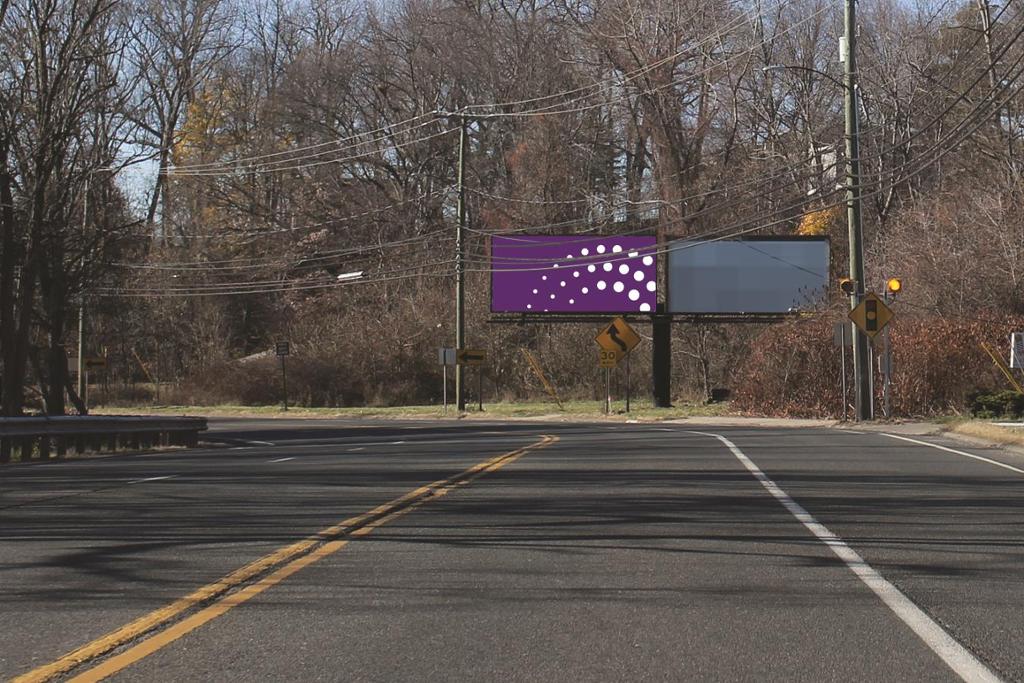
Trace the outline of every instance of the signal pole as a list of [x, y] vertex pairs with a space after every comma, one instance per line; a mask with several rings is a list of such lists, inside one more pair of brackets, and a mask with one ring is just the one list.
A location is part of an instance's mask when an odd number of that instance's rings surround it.
[[[846, 193], [849, 242], [849, 260], [850, 278], [854, 284], [854, 290], [850, 297], [851, 310], [859, 305], [865, 294], [865, 289], [859, 148], [859, 127], [857, 105], [856, 32], [856, 0], [845, 0], [844, 22], [845, 34], [842, 46], [842, 57], [845, 69], [845, 149], [847, 165]], [[853, 324], [853, 356], [856, 416], [858, 420], [871, 420], [873, 416], [873, 398], [871, 386], [871, 371], [868, 355], [869, 351], [868, 336]]]
[[[466, 213], [464, 179], [467, 130], [465, 113], [460, 113], [460, 132], [458, 154], [458, 170], [457, 174], [458, 204], [457, 208], [458, 220], [455, 244], [456, 306], [456, 347], [459, 351], [465, 347], [464, 287], [465, 283], [464, 248], [464, 234], [466, 226]], [[466, 409], [464, 367], [460, 364], [456, 364], [454, 369], [455, 375], [455, 400], [457, 413], [461, 415]]]

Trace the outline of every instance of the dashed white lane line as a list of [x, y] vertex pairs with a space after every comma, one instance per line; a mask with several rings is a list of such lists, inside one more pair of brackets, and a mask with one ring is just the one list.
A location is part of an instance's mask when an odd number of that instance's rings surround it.
[[997, 682], [1001, 680], [986, 666], [951, 636], [937, 623], [892, 584], [885, 579], [839, 537], [819, 522], [761, 470], [758, 466], [727, 438], [717, 434], [693, 431], [691, 433], [715, 438], [727, 447], [765, 489], [774, 497], [799, 521], [837, 556], [930, 648], [957, 674], [964, 680], [972, 683]]
[[290, 461], [295, 459], [295, 455], [290, 457], [286, 457], [275, 459], [268, 461], [270, 463], [278, 463]]
[[161, 476], [151, 477], [128, 481], [126, 484], [131, 485], [158, 481], [171, 479], [176, 477], [179, 475], [167, 475]]
[[365, 450], [365, 447], [354, 447], [356, 448], [351, 448], [347, 449], [347, 452], [353, 452]]
[[997, 466], [1020, 474], [1024, 474], [1024, 469], [1018, 468], [1011, 465], [987, 458], [944, 446], [920, 440], [893, 434], [885, 433], [884, 435], [891, 438], [934, 448]]

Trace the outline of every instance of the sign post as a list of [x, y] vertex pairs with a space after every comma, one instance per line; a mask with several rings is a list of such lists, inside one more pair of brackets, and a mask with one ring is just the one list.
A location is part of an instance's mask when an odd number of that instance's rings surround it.
[[845, 422], [848, 418], [848, 394], [846, 374], [846, 347], [852, 345], [851, 326], [850, 322], [839, 322], [834, 324], [833, 333], [833, 344], [840, 348], [840, 375], [842, 414], [842, 420]]
[[[483, 412], [482, 395], [482, 385], [483, 371], [481, 367], [485, 364], [487, 356], [486, 351], [474, 349], [450, 348], [443, 347], [438, 349], [438, 362], [442, 366], [443, 398], [443, 414], [447, 415], [448, 404], [447, 397], [447, 366], [454, 366], [458, 369], [463, 366], [475, 366], [479, 368], [477, 374], [478, 404], [479, 410]], [[456, 378], [459, 385], [457, 373]], [[457, 396], [461, 393], [457, 391]]]
[[1016, 369], [1024, 368], [1024, 333], [1011, 333], [1011, 340], [1010, 367]]
[[442, 347], [438, 349], [438, 359], [439, 363], [442, 367], [442, 379], [443, 385], [442, 389], [443, 401], [443, 415], [447, 416], [448, 407], [447, 394], [447, 367], [456, 365], [457, 361], [457, 349], [449, 347]]
[[441, 401], [444, 406], [442, 415], [447, 416], [447, 362], [445, 362], [447, 348], [445, 348], [440, 349], [441, 373]]
[[478, 406], [480, 411], [483, 412], [482, 403], [482, 366], [485, 364], [487, 356], [486, 351], [477, 349], [461, 349], [455, 349], [455, 366], [477, 366], [478, 392]]
[[[892, 351], [890, 337], [890, 327], [886, 325], [883, 330], [883, 348], [882, 363], [883, 385], [883, 413], [886, 419], [891, 419], [892, 415], [891, 399], [892, 387]], [[890, 292], [887, 288], [883, 294], [885, 304], [889, 303], [889, 296]]]
[[[894, 316], [893, 311], [873, 292], [868, 292], [863, 297], [858, 305], [850, 311], [847, 317], [872, 341], [884, 329]], [[873, 412], [874, 397], [871, 388], [871, 379], [873, 375], [870, 371], [873, 361], [869, 356], [866, 360], [865, 366], [868, 370], [866, 374], [866, 380], [868, 387], [863, 398], [867, 408], [867, 419], [871, 419]], [[871, 356], [872, 350], [868, 343], [868, 355]]]
[[610, 384], [611, 368], [606, 366], [605, 371], [605, 409], [604, 411], [606, 415], [610, 415], [611, 409], [611, 389]]
[[625, 394], [626, 396], [625, 409], [626, 414], [630, 412], [631, 387], [630, 376], [630, 355], [627, 354], [626, 359], [626, 381]]
[[288, 411], [288, 398], [286, 372], [286, 358], [290, 353], [290, 345], [288, 341], [277, 341], [275, 347], [275, 353], [280, 358], [282, 379], [283, 405], [283, 410]]
[[640, 337], [635, 331], [622, 317], [615, 319], [599, 332], [595, 340], [601, 348], [599, 355], [599, 367], [606, 369], [605, 380], [605, 414], [611, 414], [611, 394], [610, 381], [611, 369], [617, 366], [620, 360], [626, 358], [626, 412], [630, 411], [630, 374], [629, 355], [632, 350], [640, 341]]

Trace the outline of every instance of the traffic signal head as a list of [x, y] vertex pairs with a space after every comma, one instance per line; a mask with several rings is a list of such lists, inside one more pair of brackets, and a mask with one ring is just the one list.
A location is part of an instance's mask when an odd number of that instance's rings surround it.
[[855, 293], [855, 283], [852, 279], [848, 278], [841, 278], [839, 281], [839, 286], [842, 292], [847, 295], [851, 295]]
[[901, 279], [897, 278], [891, 278], [886, 281], [886, 288], [890, 295], [894, 296], [894, 297], [902, 291], [902, 283]]

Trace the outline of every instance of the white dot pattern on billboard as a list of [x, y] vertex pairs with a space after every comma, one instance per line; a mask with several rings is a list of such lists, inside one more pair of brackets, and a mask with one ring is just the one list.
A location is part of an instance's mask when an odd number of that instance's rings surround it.
[[[657, 300], [656, 261], [651, 254], [657, 248], [653, 237], [618, 237], [600, 238], [573, 236], [532, 236], [506, 237], [496, 236], [492, 241], [492, 311], [609, 312], [651, 312]], [[552, 272], [561, 276], [556, 278], [548, 278]]]

